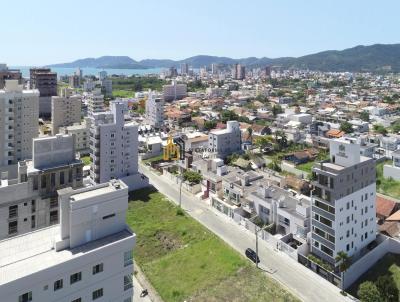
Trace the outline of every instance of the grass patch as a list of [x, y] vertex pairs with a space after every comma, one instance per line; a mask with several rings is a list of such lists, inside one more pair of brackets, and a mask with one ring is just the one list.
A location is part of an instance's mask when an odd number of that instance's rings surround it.
[[383, 173], [383, 166], [386, 164], [391, 164], [392, 162], [393, 161], [389, 160], [377, 164], [376, 168], [377, 176], [377, 191], [380, 193], [390, 196], [394, 198], [400, 199], [400, 181], [397, 181], [391, 178], [384, 178]]
[[313, 161], [309, 162], [302, 164], [297, 165], [296, 168], [307, 173], [311, 174], [312, 170], [312, 166], [313, 167], [315, 163], [316, 162]]
[[247, 260], [226, 244], [215, 235], [185, 213], [180, 213], [178, 207], [169, 202], [163, 195], [149, 188], [131, 192], [127, 221], [137, 235], [137, 242], [134, 251], [135, 258], [154, 287], [166, 302], [187, 300], [194, 301], [299, 301], [294, 297], [285, 291], [275, 282], [254, 268]]
[[388, 274], [392, 276], [396, 284], [399, 291], [400, 291], [400, 257], [396, 254], [388, 253], [381, 259], [371, 268], [356, 281], [351, 287], [349, 291], [352, 295], [357, 296], [357, 291], [360, 284], [366, 281], [376, 282], [379, 276], [382, 276]]
[[86, 167], [86, 165], [91, 165], [92, 161], [90, 156], [84, 156], [80, 158]]
[[150, 158], [143, 160], [141, 161], [144, 163], [149, 163], [157, 161], [163, 160], [163, 154], [161, 154], [161, 155]]
[[135, 96], [135, 92], [131, 90], [124, 90], [118, 89], [114, 90], [113, 88], [113, 93], [112, 91], [113, 97], [126, 98], [133, 98]]

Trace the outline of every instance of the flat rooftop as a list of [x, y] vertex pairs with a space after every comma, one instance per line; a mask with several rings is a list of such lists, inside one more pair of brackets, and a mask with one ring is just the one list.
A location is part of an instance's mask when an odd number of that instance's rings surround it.
[[72, 203], [91, 198], [98, 196], [102, 196], [102, 195], [110, 193], [127, 188], [127, 187], [124, 183], [120, 181], [116, 181], [115, 183], [111, 183], [111, 184], [107, 183], [107, 185], [98, 185], [95, 187], [93, 187], [88, 190], [83, 191], [79, 193], [79, 192], [70, 196]]
[[57, 225], [23, 235], [0, 241], [0, 285], [8, 283], [18, 279], [22, 278], [81, 256], [89, 252], [96, 252], [96, 250], [123, 240], [136, 235], [127, 229], [117, 233], [88, 243], [72, 249], [67, 249], [56, 252], [54, 248], [55, 238], [60, 234], [60, 226]]

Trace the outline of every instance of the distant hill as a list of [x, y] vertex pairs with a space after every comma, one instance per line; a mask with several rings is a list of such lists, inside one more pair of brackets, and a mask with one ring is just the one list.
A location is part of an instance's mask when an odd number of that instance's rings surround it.
[[203, 55], [194, 56], [186, 59], [177, 61], [165, 59], [147, 59], [140, 61], [136, 61], [126, 56], [106, 56], [95, 59], [93, 58], [82, 59], [69, 63], [50, 65], [50, 67], [83, 67], [106, 68], [128, 68], [132, 69], [155, 68], [167, 68], [173, 66], [178, 67], [182, 63], [186, 63], [195, 68], [217, 64], [230, 65], [238, 63], [251, 67], [272, 65], [287, 68], [297, 68], [324, 71], [349, 71], [353, 72], [362, 71], [378, 72], [383, 71], [389, 71], [400, 72], [400, 44], [376, 44], [369, 46], [358, 46], [340, 51], [334, 50], [325, 51], [295, 58], [296, 57], [266, 58], [268, 57], [259, 58], [253, 57], [237, 59], [226, 57], [222, 57]]
[[86, 67], [95, 68], [104, 68], [127, 69], [143, 69], [148, 67], [140, 64], [136, 61], [127, 56], [103, 56], [98, 58], [90, 58], [80, 59], [69, 63], [65, 63], [49, 65], [49, 67], [53, 67], [78, 68], [78, 67], [82, 68]]

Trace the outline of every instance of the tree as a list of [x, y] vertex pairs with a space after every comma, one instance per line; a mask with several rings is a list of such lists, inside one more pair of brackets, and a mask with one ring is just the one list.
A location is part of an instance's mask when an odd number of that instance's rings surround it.
[[394, 133], [396, 133], [400, 132], [400, 119], [396, 120], [392, 126], [392, 129]]
[[358, 298], [359, 298], [361, 302], [383, 302], [379, 291], [377, 287], [374, 283], [370, 281], [366, 281], [361, 284], [357, 292]]
[[269, 168], [275, 171], [280, 172], [282, 171], [279, 160], [276, 158], [275, 158], [266, 166]]
[[370, 120], [370, 116], [368, 112], [366, 111], [362, 111], [360, 114], [360, 119], [366, 122], [369, 122]]
[[280, 150], [281, 150], [287, 147], [287, 143], [288, 143], [287, 137], [285, 132], [281, 130], [277, 130], [275, 133], [275, 140], [278, 145], [279, 149]]
[[275, 117], [279, 114], [283, 112], [283, 110], [281, 106], [279, 105], [273, 105], [272, 110], [273, 116]]
[[238, 120], [238, 115], [232, 111], [227, 110], [223, 110], [225, 111], [222, 111], [221, 116], [221, 121], [225, 123], [227, 122], [227, 121]]
[[197, 184], [201, 182], [202, 180], [202, 175], [194, 171], [193, 171], [188, 170], [183, 173], [183, 179], [191, 184]]
[[339, 251], [337, 254], [336, 259], [335, 257], [336, 262], [340, 262], [339, 265], [339, 270], [341, 274], [342, 280], [342, 292], [344, 292], [344, 278], [345, 274], [344, 274], [350, 266], [350, 260], [346, 252], [342, 251]]
[[382, 275], [384, 276], [379, 276], [375, 284], [379, 291], [381, 296], [384, 300], [386, 302], [398, 302], [399, 300], [399, 292], [397, 288], [396, 284], [392, 276], [388, 275]]
[[349, 122], [345, 121], [343, 122], [342, 122], [340, 126], [340, 130], [346, 133], [352, 133], [353, 131], [352, 125]]
[[387, 132], [388, 132], [386, 128], [383, 125], [377, 124], [373, 126], [374, 130], [378, 133], [379, 133], [385, 136], [386, 134], [387, 136]]
[[205, 121], [204, 124], [204, 130], [208, 131], [215, 128], [217, 124], [217, 122], [215, 121]]

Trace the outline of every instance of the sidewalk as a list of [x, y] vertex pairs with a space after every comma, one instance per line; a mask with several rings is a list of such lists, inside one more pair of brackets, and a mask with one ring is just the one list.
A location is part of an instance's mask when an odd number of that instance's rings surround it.
[[[134, 270], [137, 272], [134, 277], [137, 281], [137, 286], [138, 284], [139, 288], [135, 287], [135, 292], [133, 300], [133, 302], [163, 302], [163, 301], [157, 292], [150, 283], [136, 262], [134, 262]], [[148, 295], [142, 298], [141, 299], [140, 294], [144, 288], [148, 290]]]

